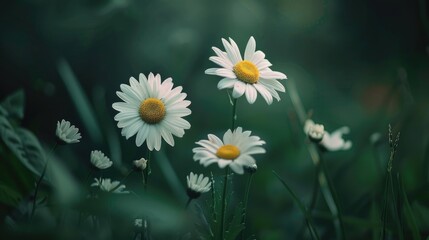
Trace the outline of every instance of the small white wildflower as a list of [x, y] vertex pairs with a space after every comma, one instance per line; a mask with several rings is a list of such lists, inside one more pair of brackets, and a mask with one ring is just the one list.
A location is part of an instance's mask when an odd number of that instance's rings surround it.
[[103, 152], [96, 150], [92, 151], [91, 150], [90, 160], [91, 162], [96, 168], [101, 169], [106, 169], [112, 166], [113, 162], [106, 156], [105, 156]]
[[59, 141], [59, 143], [64, 144], [78, 143], [81, 138], [81, 134], [79, 133], [79, 129], [74, 126], [70, 122], [63, 119], [61, 122], [57, 121], [56, 135]]
[[134, 164], [135, 168], [136, 168], [143, 171], [145, 168], [146, 170], [147, 164], [147, 160], [144, 158], [140, 158], [142, 159], [136, 160], [135, 159]]
[[[304, 131], [309, 137], [309, 138], [317, 143], [322, 147], [329, 151], [347, 150], [351, 148], [353, 142], [349, 141], [345, 141], [342, 137], [343, 134], [349, 133], [350, 129], [347, 127], [343, 127], [331, 133], [325, 131], [323, 125], [315, 124], [311, 119], [307, 119], [304, 125]], [[318, 141], [316, 141], [320, 135], [323, 137]], [[323, 135], [322, 133], [323, 130]]]
[[114, 181], [112, 182], [110, 178], [103, 179], [99, 178], [101, 179], [94, 178], [95, 182], [90, 185], [93, 187], [99, 187], [99, 189], [105, 192], [110, 192], [122, 194], [125, 193], [129, 193], [129, 191], [125, 191], [126, 186], [122, 184], [120, 185], [119, 186], [120, 182], [118, 181]]
[[198, 198], [201, 194], [210, 191], [211, 187], [211, 182], [210, 182], [208, 177], [204, 177], [203, 174], [198, 175], [191, 172], [187, 177], [187, 187], [188, 185], [187, 192], [189, 198], [194, 199]]
[[341, 135], [349, 133], [350, 131], [349, 127], [344, 127], [340, 128], [335, 131], [331, 133], [329, 133], [325, 131], [325, 135], [320, 143], [323, 147], [324, 147], [329, 151], [347, 150], [351, 148], [353, 143], [349, 140], [345, 141]]

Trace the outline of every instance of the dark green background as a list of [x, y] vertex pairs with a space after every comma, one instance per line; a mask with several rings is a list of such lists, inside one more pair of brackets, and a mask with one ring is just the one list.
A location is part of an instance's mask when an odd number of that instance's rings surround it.
[[[119, 178], [121, 169], [130, 167], [131, 161], [146, 155], [144, 145], [140, 149], [135, 147], [134, 137], [128, 141], [121, 137], [113, 119], [115, 112], [110, 105], [120, 99], [115, 94], [121, 83], [127, 83], [130, 76], [152, 72], [161, 74], [162, 78], [172, 77], [175, 85], [182, 85], [192, 103], [190, 107], [193, 113], [187, 119], [192, 126], [181, 139], [176, 138], [176, 146], [172, 148], [164, 143], [162, 148], [177, 176], [162, 173], [155, 154], [151, 185], [161, 196], [174, 204], [181, 205], [185, 200], [185, 177], [190, 171], [212, 173], [216, 176], [223, 174], [215, 165], [205, 169], [192, 160], [192, 147], [209, 133], [220, 135], [230, 126], [231, 110], [226, 92], [217, 90], [216, 85], [221, 78], [204, 74], [204, 70], [215, 66], [207, 57], [214, 55], [211, 46], [222, 48], [221, 38], [233, 37], [243, 53], [248, 37], [254, 36], [259, 50], [264, 51], [274, 70], [284, 72], [289, 79], [281, 81], [286, 87], [286, 93], [280, 94], [282, 100], [268, 106], [260, 95], [253, 106], [243, 99], [238, 100], [238, 126], [251, 131], [266, 141], [267, 154], [257, 156], [259, 170], [255, 176], [250, 195], [249, 212], [250, 231], [259, 239], [293, 239], [302, 224], [302, 215], [271, 171], [276, 170], [306, 203], [310, 200], [314, 178], [314, 168], [305, 147], [305, 138], [288, 95], [288, 82], [293, 80], [308, 112], [312, 110], [314, 120], [324, 124], [328, 132], [343, 126], [349, 126], [352, 132], [345, 137], [354, 141], [351, 150], [326, 154], [325, 158], [345, 215], [368, 219], [371, 202], [381, 203], [375, 187], [382, 183], [388, 152], [386, 140], [388, 122], [401, 134], [398, 155], [394, 162], [394, 170], [403, 176], [410, 201], [416, 210], [428, 204], [429, 122], [428, 8], [426, 1], [342, 1], [338, 0], [264, 1], [208, 1], [204, 0], [164, 1], [103, 0], [89, 1], [20, 0], [3, 3], [0, 12], [0, 98], [22, 87], [26, 94], [25, 117], [21, 125], [33, 131], [46, 146], [53, 145], [56, 120], [67, 119], [81, 129], [83, 138], [81, 143], [59, 149], [56, 153], [76, 180], [87, 175], [90, 150], [100, 149], [117, 162], [118, 169], [108, 170], [107, 176]], [[92, 105], [99, 129], [87, 128], [58, 70], [58, 64], [63, 60], [67, 61]], [[357, 224], [345, 224], [348, 236], [355, 239], [371, 236], [371, 228]], [[328, 220], [316, 219], [324, 236], [336, 236]], [[244, 178], [236, 176], [234, 181], [235, 199], [240, 199], [243, 193]], [[428, 216], [417, 216], [422, 233], [429, 232]], [[369, 142], [370, 135], [376, 132], [382, 133], [381, 142], [375, 146]], [[328, 213], [323, 199], [319, 198], [317, 210]], [[102, 137], [97, 139], [97, 131], [102, 132]], [[119, 139], [109, 143], [106, 138]], [[135, 175], [136, 188], [139, 178]]]

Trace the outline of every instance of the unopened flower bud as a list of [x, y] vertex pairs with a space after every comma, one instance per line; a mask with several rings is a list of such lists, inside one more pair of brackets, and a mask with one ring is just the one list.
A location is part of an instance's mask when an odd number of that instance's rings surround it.
[[144, 170], [146, 169], [147, 165], [147, 160], [143, 158], [142, 158], [138, 160], [133, 161], [135, 162], [134, 163], [135, 168], [136, 168], [143, 171]]

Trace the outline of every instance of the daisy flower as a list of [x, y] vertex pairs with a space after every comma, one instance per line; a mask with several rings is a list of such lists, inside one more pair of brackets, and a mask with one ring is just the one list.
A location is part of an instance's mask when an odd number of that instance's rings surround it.
[[142, 158], [138, 160], [134, 160], [134, 167], [137, 169], [142, 170], [142, 171], [146, 169], [147, 165], [147, 160], [144, 158]]
[[210, 182], [208, 177], [204, 177], [203, 174], [198, 175], [191, 172], [187, 177], [187, 187], [188, 185], [187, 192], [189, 198], [194, 199], [198, 198], [201, 194], [210, 191], [211, 187], [211, 182]]
[[266, 143], [257, 136], [251, 136], [251, 131], [243, 131], [241, 127], [239, 127], [233, 131], [229, 130], [223, 135], [223, 141], [216, 136], [211, 134], [208, 135], [208, 140], [201, 140], [195, 143], [201, 146], [193, 149], [194, 155], [194, 160], [205, 166], [205, 167], [213, 163], [217, 163], [220, 168], [224, 168], [228, 166], [235, 172], [238, 174], [243, 174], [244, 172], [243, 168], [247, 166], [252, 166], [255, 162], [254, 158], [250, 155], [265, 153], [265, 149], [260, 146]]
[[113, 162], [106, 156], [105, 156], [103, 152], [96, 150], [92, 151], [91, 150], [90, 159], [91, 162], [96, 168], [101, 169], [106, 169], [112, 166]]
[[208, 59], [220, 66], [219, 68], [210, 68], [205, 71], [205, 74], [216, 75], [224, 78], [217, 85], [218, 89], [232, 88], [232, 96], [235, 98], [239, 98], [244, 94], [251, 105], [256, 101], [258, 91], [268, 104], [271, 104], [274, 97], [278, 102], [280, 99], [279, 95], [276, 91], [285, 92], [285, 88], [277, 79], [287, 79], [285, 74], [270, 69], [271, 63], [265, 58], [265, 54], [261, 50], [256, 51], [256, 43], [254, 38], [250, 37], [244, 53], [244, 61], [236, 43], [230, 37], [228, 41], [222, 38], [222, 42], [226, 52], [223, 51], [215, 47], [211, 47], [216, 54]]
[[120, 186], [120, 182], [118, 181], [114, 181], [112, 182], [110, 178], [100, 179], [94, 178], [95, 182], [90, 185], [93, 187], [99, 187], [99, 189], [105, 192], [110, 192], [123, 194], [121, 193], [129, 193], [129, 191], [125, 191], [126, 186], [122, 184]]
[[57, 121], [56, 135], [58, 139], [58, 141], [62, 144], [67, 144], [76, 143], [80, 142], [81, 136], [80, 132], [79, 134], [79, 129], [74, 126], [70, 122], [63, 119], [61, 122]]
[[119, 112], [114, 118], [118, 122], [117, 126], [122, 129], [121, 134], [128, 139], [136, 134], [135, 144], [139, 147], [146, 141], [149, 150], [155, 150], [159, 151], [161, 146], [161, 139], [164, 139], [169, 145], [174, 146], [174, 142], [173, 135], [181, 138], [184, 134], [184, 129], [189, 129], [191, 124], [182, 118], [191, 114], [191, 110], [187, 108], [191, 102], [185, 99], [187, 95], [182, 92], [182, 86], [173, 88], [172, 78], [168, 78], [162, 82], [159, 74], [155, 75], [151, 73], [147, 77], [143, 74], [139, 74], [139, 82], [133, 77], [130, 78], [130, 85], [124, 84], [120, 85], [121, 91], [117, 91], [117, 96], [125, 102], [119, 102], [113, 103], [112, 107]]
[[[349, 127], [344, 126], [331, 133], [324, 130], [323, 125], [315, 124], [311, 119], [307, 119], [304, 126], [304, 132], [311, 138], [310, 134], [314, 137], [322, 136], [322, 140], [319, 140], [319, 145], [329, 151], [347, 150], [352, 147], [352, 143], [349, 139], [347, 141], [343, 139], [342, 135], [350, 132]], [[320, 133], [323, 129], [323, 134]]]

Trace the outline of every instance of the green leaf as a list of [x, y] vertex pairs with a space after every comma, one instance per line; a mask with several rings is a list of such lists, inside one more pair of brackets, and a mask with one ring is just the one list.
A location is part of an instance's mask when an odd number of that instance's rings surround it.
[[404, 204], [403, 208], [407, 222], [411, 230], [412, 235], [414, 240], [420, 240], [421, 238], [420, 233], [414, 214], [410, 204], [409, 203], [408, 198], [406, 194], [402, 179], [400, 177], [398, 173], [398, 175], [399, 191], [404, 202]]
[[38, 140], [34, 134], [27, 130], [22, 128], [19, 128], [15, 130], [9, 122], [4, 116], [0, 116], [0, 137], [5, 144], [22, 163], [25, 167], [35, 174], [40, 176], [46, 160], [44, 152]]
[[25, 97], [24, 91], [21, 89], [17, 91], [6, 97], [0, 104], [2, 107], [2, 109], [0, 109], [0, 114], [4, 114], [4, 112], [6, 112], [8, 117], [15, 117], [19, 119], [22, 119], [24, 115], [24, 111]]
[[207, 219], [204, 214], [204, 212], [200, 205], [199, 204], [195, 204], [193, 209], [195, 214], [194, 214], [197, 218], [194, 224], [195, 224], [196, 230], [199, 235], [199, 237], [201, 237], [204, 239], [212, 239], [214, 235], [209, 223], [208, 223]]
[[242, 223], [243, 214], [244, 214], [243, 208], [243, 204], [244, 203], [240, 202], [238, 207], [235, 208], [233, 215], [228, 225], [228, 227], [225, 234], [225, 238], [228, 240], [235, 240], [241, 231], [245, 229], [245, 227], [244, 223]]

